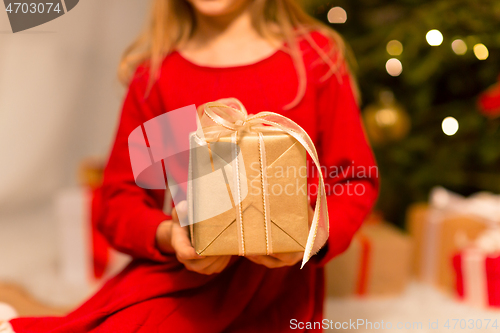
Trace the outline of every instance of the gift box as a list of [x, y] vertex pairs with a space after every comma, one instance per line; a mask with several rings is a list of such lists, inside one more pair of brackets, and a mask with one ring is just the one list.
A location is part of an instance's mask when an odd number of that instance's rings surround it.
[[[306, 151], [317, 161], [317, 155], [307, 134], [299, 127], [285, 117], [268, 112], [249, 117], [240, 102], [236, 101], [238, 109], [216, 103], [208, 103], [204, 112], [211, 112], [210, 107], [215, 107], [219, 113], [208, 113], [209, 121], [219, 118], [215, 126], [204, 125], [204, 117], [201, 118], [202, 129], [191, 135], [188, 199], [191, 239], [196, 252], [201, 255], [264, 255], [274, 253], [305, 252], [303, 264], [323, 245], [328, 235], [326, 202], [323, 182], [320, 176], [320, 191], [311, 228], [309, 229]], [[232, 115], [225, 114], [227, 109]]]
[[410, 237], [389, 223], [368, 220], [361, 228], [353, 239], [347, 251], [332, 260], [326, 265], [327, 295], [335, 297], [358, 296], [390, 296], [399, 294], [404, 290], [411, 276], [412, 241]]
[[455, 253], [475, 239], [485, 230], [492, 219], [491, 204], [486, 194], [475, 195], [470, 198], [465, 198], [441, 188], [435, 188], [432, 192], [430, 198], [430, 204], [417, 204], [409, 209], [407, 217], [407, 228], [414, 240], [415, 244], [413, 263], [414, 271], [419, 280], [436, 286], [445, 291], [452, 291], [455, 284], [455, 275], [451, 260]]
[[[245, 255], [260, 255], [271, 253], [301, 252], [305, 250], [308, 234], [308, 201], [306, 172], [297, 172], [306, 168], [306, 151], [292, 136], [270, 127], [262, 127], [241, 132], [238, 143], [239, 153], [238, 161], [245, 171], [239, 171], [239, 190], [242, 197], [241, 206], [241, 234], [237, 222], [238, 209], [237, 202], [238, 182], [233, 181], [235, 171], [227, 157], [225, 151], [231, 141], [231, 136], [223, 136], [216, 142], [203, 146], [197, 144], [196, 133], [191, 138], [192, 166], [193, 178], [197, 179], [193, 188], [193, 218], [198, 222], [193, 224], [193, 243], [198, 255], [236, 255], [240, 253], [239, 242], [243, 243]], [[267, 173], [268, 199], [267, 207], [263, 197], [261, 171], [264, 167]], [[261, 134], [265, 145], [267, 165], [263, 165], [260, 156], [260, 138]], [[199, 177], [213, 170], [220, 169], [219, 177]], [[269, 214], [269, 225], [266, 225], [265, 214]], [[217, 209], [224, 212], [218, 215], [213, 209]]]
[[90, 221], [91, 233], [90, 237], [92, 241], [93, 269], [94, 277], [98, 279], [102, 277], [109, 263], [109, 256], [110, 246], [105, 238], [97, 228], [97, 220], [100, 209], [101, 201], [101, 189], [105, 165], [104, 158], [90, 157], [83, 160], [80, 164], [78, 172], [78, 178], [81, 186], [87, 193], [87, 199], [86, 207], [90, 214], [89, 219]]
[[456, 290], [458, 297], [466, 303], [478, 307], [500, 307], [500, 231], [494, 230], [485, 233], [476, 243], [475, 245], [464, 249], [453, 257], [452, 262], [455, 274]]
[[68, 284], [90, 290], [106, 278], [122, 269], [130, 260], [129, 256], [120, 253], [110, 248], [105, 238], [97, 229], [97, 215], [101, 205], [100, 192], [104, 163], [101, 159], [91, 158], [81, 162], [78, 172], [78, 178], [80, 186], [60, 190], [56, 195], [54, 201], [55, 216], [58, 224], [59, 254], [58, 265], [62, 280]]
[[415, 203], [410, 206], [407, 211], [406, 216], [406, 229], [412, 238], [414, 245], [411, 267], [412, 267], [412, 273], [416, 276], [420, 276], [421, 266], [423, 237], [423, 233], [424, 227], [427, 221], [428, 221], [429, 205], [428, 203]]

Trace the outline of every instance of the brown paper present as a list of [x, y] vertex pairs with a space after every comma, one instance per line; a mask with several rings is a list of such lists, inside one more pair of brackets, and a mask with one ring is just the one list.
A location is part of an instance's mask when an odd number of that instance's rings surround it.
[[[308, 211], [306, 153], [303, 147], [293, 137], [278, 129], [266, 126], [258, 129], [246, 130], [238, 132], [239, 156], [236, 160], [240, 166], [244, 164], [245, 175], [240, 174], [239, 181], [234, 177], [235, 165], [228, 146], [233, 140], [232, 134], [219, 136], [217, 141], [204, 146], [199, 143], [199, 137], [191, 135], [191, 174], [195, 179], [191, 191], [191, 215], [195, 222], [191, 228], [193, 245], [197, 253], [204, 256], [221, 255], [252, 255], [272, 253], [302, 252], [305, 248], [308, 236]], [[237, 218], [239, 211], [236, 193], [238, 190], [247, 194], [241, 202], [241, 228]], [[264, 203], [263, 188], [264, 181], [262, 169], [267, 176], [268, 203]], [[211, 173], [215, 176], [219, 171], [219, 177], [201, 177]], [[265, 214], [269, 215], [269, 226], [266, 222]], [[263, 146], [259, 132], [263, 137]]]
[[411, 261], [412, 243], [410, 237], [406, 235], [395, 227], [387, 223], [365, 223], [356, 235], [347, 251], [334, 259], [326, 265], [327, 291], [328, 296], [340, 297], [353, 296], [387, 296], [396, 295], [402, 292], [406, 286], [411, 274]]
[[414, 247], [412, 263], [412, 271], [414, 275], [419, 276], [421, 271], [422, 247], [422, 240], [425, 221], [427, 221], [429, 208], [429, 204], [424, 202], [422, 203], [416, 203], [411, 205], [408, 209], [406, 213], [406, 229], [409, 233], [412, 238], [414, 243]]
[[475, 240], [487, 227], [485, 221], [476, 216], [470, 215], [449, 213], [445, 214], [437, 221], [433, 223], [430, 217], [432, 208], [427, 204], [420, 203], [410, 207], [407, 214], [407, 229], [414, 240], [415, 246], [414, 256], [412, 265], [415, 273], [419, 280], [435, 285], [446, 291], [452, 291], [455, 287], [455, 278], [454, 269], [452, 266], [451, 258], [460, 250], [464, 242]]

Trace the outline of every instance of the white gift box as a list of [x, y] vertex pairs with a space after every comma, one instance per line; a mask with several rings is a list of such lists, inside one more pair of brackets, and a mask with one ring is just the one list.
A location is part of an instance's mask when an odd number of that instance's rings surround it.
[[93, 261], [92, 230], [91, 214], [92, 192], [91, 188], [79, 187], [63, 189], [58, 193], [55, 199], [55, 214], [57, 221], [59, 246], [58, 261], [60, 277], [66, 283], [84, 288], [92, 288], [97, 284], [121, 270], [130, 260], [130, 256], [121, 253], [110, 248], [109, 259], [108, 265], [102, 278], [96, 279], [94, 275]]

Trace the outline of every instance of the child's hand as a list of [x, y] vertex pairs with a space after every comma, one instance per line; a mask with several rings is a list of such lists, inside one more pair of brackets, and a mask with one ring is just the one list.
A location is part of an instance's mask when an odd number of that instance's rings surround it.
[[187, 227], [182, 227], [179, 222], [177, 211], [182, 214], [186, 214], [186, 208], [184, 203], [179, 203], [176, 210], [174, 207], [172, 214], [172, 220], [164, 222], [158, 227], [156, 236], [158, 248], [163, 252], [168, 253], [175, 253], [177, 258], [188, 270], [207, 275], [221, 272], [229, 263], [231, 256], [216, 256], [204, 257], [197, 254], [191, 244], [188, 233]]

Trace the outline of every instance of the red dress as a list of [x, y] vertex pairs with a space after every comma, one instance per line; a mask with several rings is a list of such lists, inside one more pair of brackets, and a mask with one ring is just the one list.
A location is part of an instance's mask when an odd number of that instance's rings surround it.
[[[296, 97], [298, 81], [292, 58], [281, 49], [267, 58], [250, 65], [216, 68], [196, 65], [174, 52], [167, 56], [161, 69], [161, 76], [146, 98], [145, 92], [149, 77], [139, 68], [130, 86], [124, 105], [116, 138], [105, 173], [102, 193], [103, 209], [100, 221], [100, 229], [114, 247], [135, 257], [134, 261], [79, 308], [64, 317], [21, 318], [10, 321], [16, 333], [35, 332], [206, 332], [281, 332], [290, 330], [290, 320], [295, 319], [299, 322], [321, 321], [323, 314], [324, 290], [324, 274], [322, 266], [347, 248], [354, 234], [374, 204], [378, 191], [378, 183], [374, 159], [361, 125], [360, 112], [355, 102], [348, 75], [332, 76], [322, 82], [321, 77], [328, 71], [327, 65], [318, 61], [318, 55], [307, 42], [301, 43], [307, 70], [307, 89], [301, 103], [289, 111], [282, 108]], [[330, 238], [325, 248], [300, 270], [299, 266], [271, 269], [255, 264], [243, 257], [233, 257], [227, 268], [221, 273], [208, 276], [188, 271], [176, 259], [174, 255], [164, 255], [155, 247], [155, 233], [159, 223], [169, 218], [162, 211], [164, 192], [157, 190], [144, 190], [135, 185], [130, 163], [127, 142], [130, 132], [146, 121], [168, 111], [192, 104], [198, 105], [226, 97], [235, 97], [242, 101], [249, 112], [274, 111], [291, 118], [307, 131], [317, 146], [321, 164], [329, 169], [326, 179], [330, 222]], [[314, 32], [313, 36], [319, 45], [325, 47], [328, 41], [324, 36]]]

